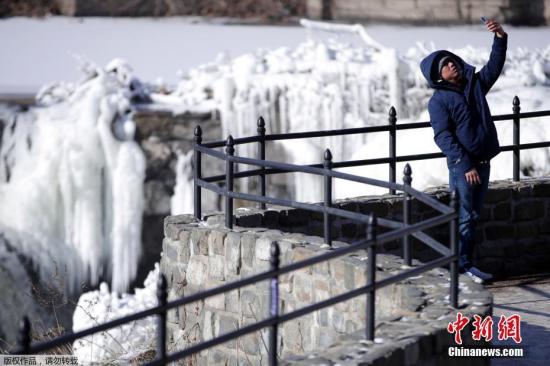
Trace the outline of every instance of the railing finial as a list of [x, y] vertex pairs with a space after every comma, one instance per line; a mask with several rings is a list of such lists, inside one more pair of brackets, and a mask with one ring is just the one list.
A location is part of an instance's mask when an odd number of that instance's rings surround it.
[[330, 149], [327, 148], [325, 151], [324, 156], [324, 161], [323, 166], [328, 169], [330, 169], [332, 165], [332, 161], [333, 157], [331, 152]]
[[396, 122], [396, 114], [397, 116], [396, 110], [394, 106], [391, 106], [389, 110], [389, 120], [390, 124]]
[[230, 155], [233, 155], [234, 153], [234, 140], [232, 136], [233, 135], [229, 135], [226, 142], [226, 153]]
[[30, 349], [31, 339], [31, 325], [28, 317], [24, 316], [20, 323], [19, 328], [18, 339], [17, 337], [19, 347], [22, 354], [28, 354]]
[[257, 132], [261, 134], [264, 133], [265, 133], [265, 122], [263, 117], [261, 116], [260, 116], [257, 122]]
[[194, 130], [194, 136], [195, 143], [200, 144], [202, 143], [202, 129], [200, 125], [197, 125]]
[[411, 166], [407, 163], [404, 168], [403, 173], [404, 174], [403, 179], [404, 184], [410, 186], [412, 183], [412, 170]]
[[520, 105], [520, 100], [518, 96], [516, 95], [513, 100], [514, 112], [515, 113], [520, 112], [519, 111], [519, 110], [516, 112], [516, 106], [519, 109]]

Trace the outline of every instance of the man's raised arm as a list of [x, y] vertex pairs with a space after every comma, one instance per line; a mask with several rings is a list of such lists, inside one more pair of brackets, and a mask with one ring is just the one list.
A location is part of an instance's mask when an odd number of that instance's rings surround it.
[[488, 92], [497, 80], [503, 68], [506, 59], [507, 41], [508, 37], [499, 23], [489, 19], [486, 24], [487, 29], [495, 35], [489, 60], [487, 64], [480, 70], [479, 74], [484, 93]]

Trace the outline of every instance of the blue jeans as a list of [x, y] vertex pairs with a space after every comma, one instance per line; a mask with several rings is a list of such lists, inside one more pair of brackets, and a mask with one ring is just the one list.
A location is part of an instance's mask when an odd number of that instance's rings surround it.
[[481, 179], [481, 184], [476, 184], [472, 185], [467, 182], [464, 174], [451, 166], [449, 169], [449, 184], [451, 191], [457, 188], [459, 203], [459, 221], [458, 225], [459, 235], [459, 267], [462, 273], [472, 266], [472, 256], [475, 244], [475, 234], [476, 226], [480, 218], [481, 210], [484, 198], [488, 188], [490, 172], [490, 163], [477, 164], [476, 168]]

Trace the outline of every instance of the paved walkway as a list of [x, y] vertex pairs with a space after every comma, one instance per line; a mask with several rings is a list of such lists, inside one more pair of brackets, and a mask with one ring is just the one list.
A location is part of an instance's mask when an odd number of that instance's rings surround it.
[[493, 317], [495, 333], [493, 343], [495, 345], [515, 345], [514, 341], [498, 341], [496, 327], [501, 315], [509, 316], [518, 313], [521, 317], [521, 334], [523, 339], [521, 346], [524, 350], [524, 358], [492, 358], [492, 365], [499, 366], [542, 366], [550, 365], [550, 273], [544, 275], [528, 276], [494, 283], [486, 287], [494, 294], [494, 304]]

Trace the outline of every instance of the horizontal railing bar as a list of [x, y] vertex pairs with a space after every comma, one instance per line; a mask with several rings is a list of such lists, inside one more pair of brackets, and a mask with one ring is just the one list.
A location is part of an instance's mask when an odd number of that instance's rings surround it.
[[[550, 111], [536, 111], [532, 112], [523, 112], [519, 113], [519, 118], [522, 119], [539, 117], [550, 116]], [[516, 116], [515, 114], [505, 114], [501, 115], [493, 116], [493, 121], [513, 120]]]
[[387, 278], [381, 280], [376, 283], [376, 290], [398, 282], [417, 275], [435, 268], [437, 268], [447, 264], [459, 258], [456, 256], [447, 256], [445, 257], [439, 258], [422, 265], [391, 276]]
[[[441, 212], [447, 213], [452, 211], [450, 208], [431, 197], [408, 186], [400, 184], [387, 182], [365, 177], [361, 177], [350, 174], [321, 168], [322, 164], [309, 165], [301, 166], [256, 159], [237, 157], [232, 157], [229, 159], [238, 162], [244, 162], [250, 165], [259, 165], [269, 167], [274, 167], [279, 170], [276, 172], [289, 172], [293, 170], [289, 167], [299, 167], [301, 172], [308, 172], [318, 175], [326, 175], [359, 183], [368, 184], [386, 188], [391, 188], [402, 191], [405, 191], [420, 201]], [[217, 175], [203, 179], [208, 182], [217, 181], [223, 181], [226, 175]], [[435, 157], [444, 157], [442, 153], [435, 153], [431, 154], [426, 154], [415, 156], [427, 159]], [[334, 163], [333, 168], [338, 168], [344, 166], [354, 166], [347, 163]], [[390, 158], [383, 158], [381, 159], [375, 159], [363, 160], [360, 162], [371, 162], [375, 160], [382, 160], [389, 162]], [[251, 176], [253, 171], [242, 172], [244, 176]], [[263, 170], [265, 175], [275, 173], [275, 171]], [[404, 161], [409, 161], [413, 156], [409, 155], [404, 157]], [[280, 169], [276, 166], [286, 166], [286, 169]], [[241, 173], [235, 173], [236, 176]], [[397, 158], [398, 161], [402, 159]], [[308, 169], [315, 169], [315, 171]], [[254, 171], [260, 171], [260, 169]]]
[[423, 192], [417, 193], [418, 191], [408, 185], [403, 185], [403, 191], [409, 194], [419, 201], [443, 213], [449, 213], [454, 212], [453, 208], [446, 205], [439, 201], [433, 197]]
[[336, 130], [327, 130], [317, 131], [303, 132], [291, 133], [271, 134], [265, 135], [265, 141], [274, 141], [294, 139], [307, 138], [325, 137], [332, 136], [338, 136], [354, 134], [365, 133], [382, 132], [389, 131], [389, 125], [382, 125], [378, 126], [372, 126], [356, 128], [352, 128]]
[[199, 186], [214, 192], [220, 195], [224, 195], [225, 191], [224, 187], [217, 186], [216, 184], [210, 183], [205, 181], [205, 180], [196, 178], [195, 181], [197, 184]]
[[204, 145], [196, 145], [195, 144], [194, 149], [208, 155], [219, 158], [219, 159], [224, 160], [226, 159], [226, 155], [224, 152], [212, 149], [212, 148], [205, 147]]
[[[445, 246], [436, 240], [424, 233], [420, 231], [412, 234], [415, 237], [431, 248], [443, 255], [450, 255], [451, 253], [450, 249]], [[378, 224], [382, 226], [386, 226], [387, 227], [400, 229], [407, 226], [403, 223], [391, 220], [383, 219], [378, 218]]]
[[[236, 145], [254, 142], [258, 142], [259, 140], [259, 136], [248, 136], [250, 137], [237, 138], [233, 139], [234, 145]], [[203, 146], [209, 148], [215, 148], [224, 147], [226, 146], [226, 142], [227, 141], [223, 140], [222, 141], [218, 141], [202, 143], [201, 146]]]
[[[365, 133], [380, 132], [385, 132], [390, 130], [390, 125], [382, 125], [378, 126], [373, 126], [335, 130], [329, 130], [305, 132], [278, 134], [269, 134], [265, 135], [265, 141], [273, 141], [294, 139], [322, 137], [336, 136]], [[415, 122], [413, 123], [396, 124], [395, 130], [404, 130], [431, 127], [430, 122]], [[519, 118], [523, 119], [539, 117], [550, 116], [550, 111], [536, 111], [532, 112], [523, 112], [519, 113]], [[250, 136], [248, 137], [234, 139], [235, 145], [259, 141], [259, 136]], [[201, 145], [210, 148], [224, 147], [227, 141], [215, 141], [204, 143]], [[516, 114], [505, 114], [493, 116], [493, 121], [513, 120]]]
[[321, 213], [328, 213], [332, 215], [367, 223], [370, 217], [369, 215], [357, 213], [333, 207], [327, 207], [323, 205], [306, 203], [264, 196], [255, 195], [238, 192], [229, 192], [229, 197], [240, 199], [257, 202], [267, 203], [280, 206], [284, 206], [318, 212]]
[[[282, 173], [294, 173], [290, 170], [284, 169], [266, 168], [268, 169], [253, 169], [245, 171], [239, 172], [234, 173], [234, 178], [243, 178], [255, 176], [262, 174], [264, 175], [268, 175]], [[204, 179], [208, 182], [216, 182], [225, 180], [225, 174], [222, 174], [205, 178]], [[323, 164], [312, 164], [305, 166], [313, 167], [317, 167], [321, 168]]]
[[415, 123], [396, 124], [396, 130], [402, 130], [415, 129], [422, 128], [431, 127], [431, 126], [430, 122], [413, 122]]
[[[251, 165], [255, 165], [267, 167], [291, 170], [297, 172], [308, 173], [321, 176], [328, 176], [337, 177], [338, 174], [345, 174], [331, 170], [301, 165], [297, 165], [266, 160], [262, 160], [242, 157], [232, 156], [227, 158], [228, 160], [237, 163], [241, 163]], [[397, 190], [401, 190], [397, 184], [366, 177], [359, 177], [347, 174], [348, 177], [356, 177], [356, 179], [361, 179], [359, 182], [385, 188], [393, 188]]]
[[450, 249], [438, 241], [423, 232], [417, 232], [412, 234], [414, 237], [421, 241], [428, 246], [439, 253], [446, 256], [451, 255], [452, 253]]
[[377, 237], [377, 243], [381, 244], [398, 239], [406, 235], [414, 234], [414, 232], [421, 231], [446, 223], [453, 219], [457, 217], [457, 213], [453, 212], [439, 215], [421, 222], [409, 225], [398, 230], [385, 233], [381, 234]]
[[[546, 147], [550, 147], [550, 141], [546, 142], [542, 142], [530, 143], [520, 144], [519, 147], [520, 150], [532, 149], [537, 148]], [[515, 147], [514, 145], [508, 145], [504, 146], [501, 146], [500, 149], [502, 151], [512, 151], [516, 148]]]

